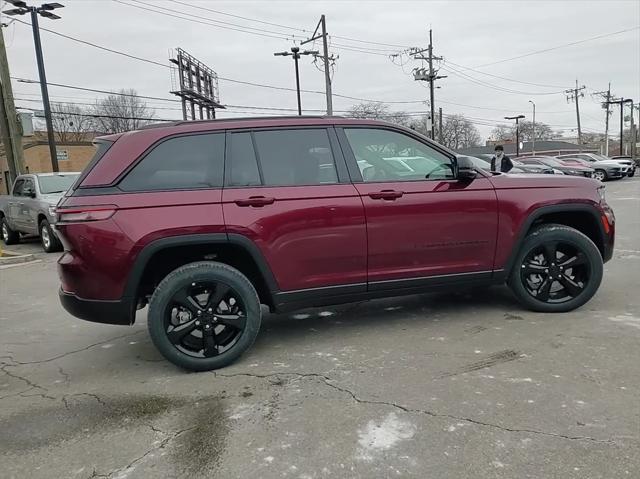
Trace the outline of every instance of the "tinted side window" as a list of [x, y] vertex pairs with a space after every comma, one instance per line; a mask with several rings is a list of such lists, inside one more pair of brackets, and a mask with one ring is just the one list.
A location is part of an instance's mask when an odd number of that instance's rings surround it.
[[24, 179], [17, 179], [14, 185], [13, 192], [13, 196], [20, 196], [22, 191], [22, 188], [24, 183]]
[[454, 179], [453, 166], [450, 158], [427, 145], [411, 137], [401, 133], [382, 129], [356, 128], [345, 128], [344, 130], [365, 182], [404, 181], [431, 179]]
[[334, 184], [338, 182], [335, 164], [327, 132], [325, 129], [296, 129], [290, 130], [256, 131], [254, 135], [260, 163], [263, 175], [264, 185], [271, 186], [284, 186]]
[[232, 186], [252, 186], [261, 185], [261, 180], [252, 140], [251, 133], [246, 132], [244, 133], [234, 133], [229, 135], [230, 147], [229, 146], [230, 157], [228, 163], [230, 171], [228, 178], [230, 178], [229, 183]]
[[223, 133], [176, 137], [166, 140], [159, 144], [142, 159], [120, 183], [120, 188], [126, 191], [144, 191], [182, 189], [209, 188], [222, 186], [225, 138]]

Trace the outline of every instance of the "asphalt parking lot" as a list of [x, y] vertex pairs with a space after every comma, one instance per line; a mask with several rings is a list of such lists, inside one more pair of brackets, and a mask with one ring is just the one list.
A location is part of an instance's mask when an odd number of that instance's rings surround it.
[[522, 309], [505, 288], [380, 300], [282, 315], [267, 315], [255, 346], [233, 366], [211, 373], [185, 373], [161, 358], [148, 338], [143, 310], [135, 325], [130, 328], [87, 323], [69, 316], [57, 302], [56, 255], [41, 254], [38, 243], [21, 244], [11, 250], [36, 253], [34, 263], [0, 269], [0, 476], [11, 478], [130, 478], [199, 477], [322, 478], [350, 477], [491, 478], [634, 478], [640, 475], [640, 177], [607, 183], [608, 200], [618, 217], [615, 259], [606, 265], [604, 282], [595, 298], [581, 309], [564, 315], [537, 314]]

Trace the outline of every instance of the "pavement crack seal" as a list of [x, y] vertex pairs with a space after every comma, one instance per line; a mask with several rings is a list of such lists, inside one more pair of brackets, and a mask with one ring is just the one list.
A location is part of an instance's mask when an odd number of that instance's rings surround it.
[[[100, 477], [109, 478], [113, 478], [117, 473], [118, 477], [125, 477], [134, 470], [137, 464], [154, 452], [165, 448], [169, 443], [177, 438], [181, 435], [198, 427], [198, 425], [185, 428], [172, 434], [164, 439], [157, 445], [146, 451], [145, 453], [131, 461], [127, 466], [120, 468], [106, 474], [100, 474], [94, 469], [93, 473], [90, 478]], [[147, 424], [149, 426], [155, 431], [167, 435], [167, 433]]]
[[17, 365], [21, 365], [40, 364], [54, 361], [65, 357], [74, 354], [85, 351], [97, 346], [111, 342], [116, 340], [125, 338], [140, 334], [144, 332], [143, 330], [118, 336], [89, 345], [83, 348], [67, 352], [51, 358], [41, 360], [20, 362], [16, 360], [10, 356], [4, 356], [2, 357], [7, 358]]
[[355, 401], [360, 404], [368, 404], [392, 407], [407, 413], [421, 414], [436, 418], [444, 418], [490, 428], [497, 429], [507, 432], [522, 433], [526, 433], [561, 439], [580, 441], [587, 441], [601, 444], [616, 445], [616, 441], [609, 439], [599, 439], [588, 436], [573, 436], [562, 434], [531, 429], [506, 427], [501, 425], [477, 420], [471, 418], [439, 413], [428, 410], [419, 409], [407, 407], [393, 402], [375, 400], [363, 399], [347, 388], [335, 384], [335, 380], [323, 374], [315, 373], [295, 373], [295, 372], [263, 374], [242, 373], [226, 374], [213, 372], [215, 376], [228, 378], [239, 377], [253, 377], [259, 379], [266, 379], [270, 381], [272, 377], [289, 376], [294, 376], [300, 378], [309, 378], [318, 379], [327, 386], [348, 395]]
[[[30, 388], [16, 394], [23, 397], [38, 396], [49, 399], [56, 400], [56, 398], [52, 396], [47, 395], [48, 391], [47, 389], [33, 382], [27, 378], [11, 372], [6, 369], [13, 366], [9, 365], [4, 365], [0, 367], [0, 368], [5, 374], [12, 378], [20, 380], [27, 384]], [[45, 391], [42, 393], [35, 394], [28, 396], [24, 396], [24, 394], [34, 389]]]

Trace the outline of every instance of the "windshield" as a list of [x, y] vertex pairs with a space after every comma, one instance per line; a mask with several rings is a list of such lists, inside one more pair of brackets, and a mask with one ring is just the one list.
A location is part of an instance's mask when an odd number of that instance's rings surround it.
[[72, 174], [62, 174], [42, 176], [38, 176], [41, 194], [46, 194], [63, 193], [68, 190], [78, 177], [80, 175], [76, 173]]
[[560, 167], [565, 166], [567, 165], [563, 165], [560, 161], [553, 158], [535, 158], [535, 160], [552, 167]]

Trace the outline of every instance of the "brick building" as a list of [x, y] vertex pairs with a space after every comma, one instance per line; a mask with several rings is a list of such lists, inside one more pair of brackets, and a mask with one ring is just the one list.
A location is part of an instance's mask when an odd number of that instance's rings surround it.
[[[92, 144], [91, 139], [96, 135], [87, 135], [87, 139], [82, 141], [77, 141], [57, 142], [56, 147], [58, 155], [58, 163], [60, 171], [82, 171], [91, 159], [95, 152], [95, 148]], [[33, 137], [23, 138], [23, 153], [26, 172], [32, 173], [51, 172], [52, 168], [48, 143], [45, 135], [38, 131]], [[0, 186], [0, 195], [7, 194], [10, 188], [9, 170], [6, 156], [3, 149], [0, 153], [0, 170], [2, 173], [2, 180]]]

